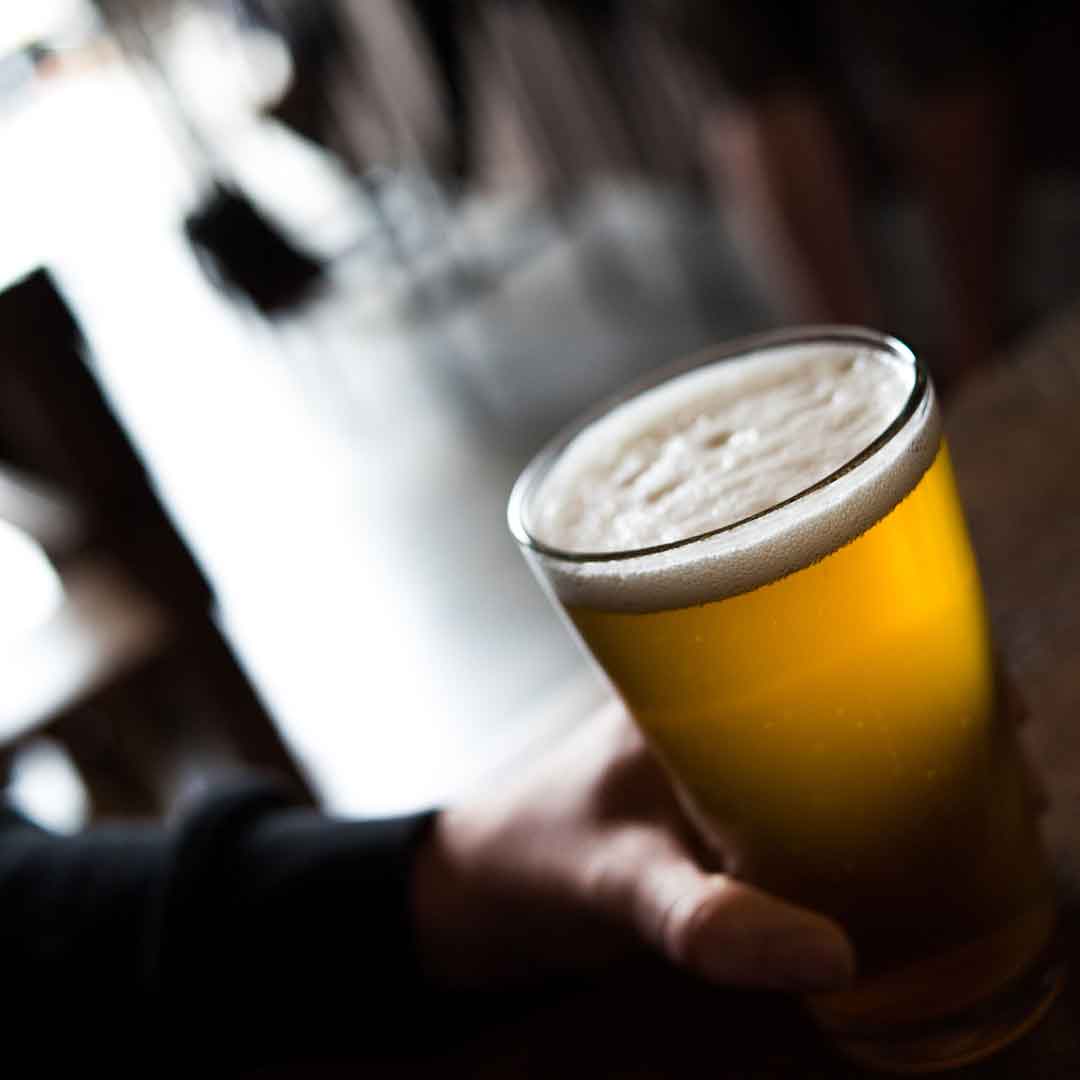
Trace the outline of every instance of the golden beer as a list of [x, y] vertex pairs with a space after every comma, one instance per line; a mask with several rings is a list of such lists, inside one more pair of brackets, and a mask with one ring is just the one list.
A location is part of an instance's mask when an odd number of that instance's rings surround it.
[[[511, 519], [533, 562], [668, 769], [687, 810], [732, 874], [839, 920], [855, 942], [860, 974], [855, 989], [812, 999], [810, 1009], [846, 1052], [872, 1064], [910, 1072], [945, 1067], [982, 1057], [1027, 1029], [1052, 999], [1060, 976], [1052, 961], [1055, 905], [1023, 761], [1001, 702], [978, 575], [929, 383], [902, 345], [866, 332], [832, 330], [809, 338], [768, 338], [757, 351], [813, 340], [836, 348], [869, 349], [911, 366], [911, 389], [883, 430], [851, 460], [771, 507], [702, 535], [627, 551], [562, 552], [532, 535], [527, 498], [545, 498], [544, 477], [574, 443], [564, 440], [515, 493]], [[678, 433], [666, 419], [658, 428], [679, 450], [697, 422], [679, 405]], [[733, 351], [751, 364], [741, 378], [752, 379], [753, 344]], [[767, 468], [779, 450], [771, 450], [746, 471]], [[665, 443], [650, 468], [674, 454]]]

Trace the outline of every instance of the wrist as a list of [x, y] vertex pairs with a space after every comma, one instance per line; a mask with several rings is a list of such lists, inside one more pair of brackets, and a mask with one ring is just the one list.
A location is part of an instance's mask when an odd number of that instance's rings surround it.
[[468, 912], [470, 907], [469, 886], [453, 836], [452, 812], [444, 810], [433, 816], [416, 849], [410, 884], [410, 899], [416, 955], [423, 974], [434, 984], [452, 985], [470, 982], [468, 975], [469, 957], [472, 950], [468, 922]]

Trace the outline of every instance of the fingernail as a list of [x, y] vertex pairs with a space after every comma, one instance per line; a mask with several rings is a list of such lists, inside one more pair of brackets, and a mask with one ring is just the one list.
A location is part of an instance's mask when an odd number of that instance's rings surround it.
[[780, 980], [787, 983], [793, 990], [808, 991], [838, 990], [850, 985], [855, 974], [855, 959], [850, 945], [838, 932], [827, 929], [809, 928], [776, 936], [769, 949], [769, 960], [776, 965], [775, 969]]

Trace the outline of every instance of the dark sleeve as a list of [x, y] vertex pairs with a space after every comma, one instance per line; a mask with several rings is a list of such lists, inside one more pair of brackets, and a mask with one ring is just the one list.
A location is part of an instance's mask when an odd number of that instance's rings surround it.
[[[337, 821], [293, 806], [275, 786], [248, 780], [216, 795], [176, 829], [129, 826], [97, 828], [75, 837], [52, 836], [8, 810], [0, 811], [0, 930], [9, 1003], [4, 1030], [38, 1034], [40, 1018], [68, 1032], [81, 1031], [108, 1060], [141, 1056], [148, 1047], [174, 1061], [234, 1058], [242, 1061], [394, 1039], [405, 1018], [431, 1007], [412, 949], [408, 894], [412, 853], [431, 815], [424, 814], [379, 821]], [[55, 1041], [39, 1046], [39, 1053], [66, 1049]], [[96, 1058], [94, 1045], [80, 1049]]]

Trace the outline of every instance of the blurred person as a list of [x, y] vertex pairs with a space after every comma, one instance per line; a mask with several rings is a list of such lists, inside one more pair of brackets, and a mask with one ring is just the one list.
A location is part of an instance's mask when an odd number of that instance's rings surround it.
[[[6, 1044], [43, 1064], [70, 1054], [112, 1065], [208, 1063], [249, 1066], [293, 1056], [407, 1051], [499, 1006], [491, 995], [479, 1011], [470, 993], [615, 966], [648, 947], [713, 982], [802, 991], [843, 986], [853, 974], [852, 946], [835, 923], [705, 868], [665, 778], [620, 708], [613, 705], [582, 722], [575, 734], [483, 794], [444, 810], [379, 821], [340, 821], [291, 805], [288, 793], [265, 778], [234, 781], [172, 826], [105, 824], [71, 837], [48, 834], [7, 808], [0, 817], [0, 923], [8, 988]], [[65, 1034], [30, 1047], [22, 1045], [40, 1028]]]
[[852, 6], [853, 20], [885, 67], [891, 95], [882, 118], [924, 209], [945, 291], [938, 372], [947, 390], [986, 362], [1009, 327], [1006, 286], [1012, 222], [1018, 197], [1015, 146], [1015, 64], [1029, 38], [1037, 17], [1047, 10], [1049, 5], [1017, 5], [1004, 2], [971, 2], [943, 5], [924, 2], [904, 6]]
[[879, 325], [883, 308], [869, 272], [857, 220], [850, 126], [836, 106], [853, 59], [866, 65], [853, 74], [880, 82], [884, 130], [926, 212], [945, 289], [936, 374], [947, 390], [988, 358], [1002, 329], [1002, 289], [1013, 195], [1011, 62], [1025, 42], [1032, 13], [1007, 4], [860, 5], [847, 3], [756, 4], [735, 0], [714, 4], [691, 0], [653, 0], [664, 22], [704, 70], [713, 103], [705, 120], [706, 151], [732, 205], [732, 218], [786, 320]]
[[851, 178], [822, 80], [823, 43], [816, 4], [771, 5], [735, 0], [717, 4], [686, 0], [654, 0], [665, 25], [696, 61], [706, 87], [705, 154], [732, 207], [732, 220], [785, 317], [796, 322], [842, 321], [874, 326], [878, 321], [878, 303], [857, 234]]
[[474, 0], [408, 0], [411, 12], [427, 46], [434, 75], [440, 90], [446, 116], [447, 142], [441, 171], [452, 192], [458, 191], [471, 179], [475, 164], [475, 122], [468, 82], [468, 64], [466, 44]]

